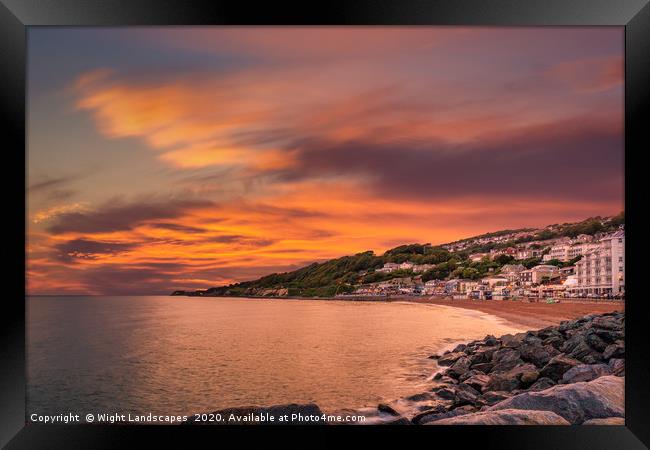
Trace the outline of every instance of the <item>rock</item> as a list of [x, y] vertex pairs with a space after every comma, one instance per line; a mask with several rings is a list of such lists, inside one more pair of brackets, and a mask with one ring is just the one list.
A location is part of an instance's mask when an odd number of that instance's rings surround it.
[[521, 356], [520, 352], [512, 348], [503, 348], [493, 353], [492, 360], [495, 363], [519, 360]]
[[470, 370], [461, 375], [458, 379], [459, 382], [463, 382], [468, 379], [475, 375], [483, 375], [483, 372], [474, 369], [470, 369]]
[[472, 365], [491, 362], [494, 354], [498, 347], [494, 346], [486, 346], [484, 347], [479, 347], [474, 353], [469, 356]]
[[488, 373], [494, 368], [494, 364], [490, 363], [479, 363], [471, 366], [472, 369], [480, 371], [484, 373]]
[[492, 369], [490, 370], [490, 374], [493, 374], [506, 372], [524, 364], [524, 361], [520, 359], [512, 360], [502, 361], [497, 363], [493, 365]]
[[457, 384], [457, 380], [453, 378], [446, 375], [443, 375], [438, 381], [439, 383], [448, 385]]
[[448, 411], [448, 407], [442, 404], [437, 404], [433, 405], [420, 405], [425, 409], [420, 409], [421, 412], [417, 414], [412, 417], [411, 422], [416, 423], [423, 417], [446, 412]]
[[623, 340], [624, 336], [622, 331], [615, 330], [595, 329], [590, 330], [600, 338], [608, 344], [616, 342], [618, 340]]
[[488, 346], [495, 346], [499, 344], [499, 341], [493, 336], [487, 336], [484, 341], [484, 344]]
[[622, 417], [610, 417], [606, 418], [602, 418], [592, 419], [586, 421], [581, 425], [625, 425], [625, 419]]
[[624, 342], [620, 341], [616, 341], [618, 342], [611, 344], [607, 346], [602, 355], [605, 360], [608, 360], [612, 358], [624, 358], [625, 354], [625, 349]]
[[611, 369], [613, 374], [617, 376], [624, 376], [625, 374], [625, 360], [623, 359], [612, 358], [611, 360], [610, 358], [609, 364], [608, 364]]
[[565, 340], [560, 336], [551, 336], [551, 337], [544, 339], [542, 343], [545, 345], [549, 345], [556, 349], [559, 349], [564, 344]]
[[535, 370], [529, 370], [531, 371], [526, 371], [521, 374], [520, 380], [523, 385], [528, 386], [532, 384], [537, 380], [539, 376], [539, 372]]
[[[224, 420], [223, 422], [194, 422], [194, 416], [188, 418], [186, 423], [224, 425], [235, 425], [239, 424], [244, 425], [273, 424], [311, 425], [316, 424], [327, 424], [322, 419], [323, 413], [316, 404], [311, 403], [309, 404], [292, 404], [276, 405], [269, 407], [256, 407], [252, 406], [244, 407], [231, 408], [215, 411], [214, 414], [220, 414]], [[304, 417], [307, 416], [318, 417], [318, 420], [305, 421], [291, 418], [298, 414]], [[242, 420], [249, 418], [251, 414], [264, 416], [264, 420], [260, 421]], [[287, 414], [290, 420], [286, 422], [279, 422], [279, 417]], [[272, 416], [275, 420], [270, 420]], [[230, 420], [231, 416], [233, 420]]]
[[574, 367], [581, 364], [581, 362], [572, 358], [567, 357], [566, 355], [561, 354], [554, 357], [542, 368], [540, 372], [540, 376], [549, 378], [556, 382], [560, 380], [565, 372]]
[[427, 425], [571, 425], [568, 421], [553, 412], [547, 411], [524, 411], [512, 409], [480, 412], [426, 422]]
[[539, 391], [544, 390], [555, 385], [556, 384], [554, 381], [549, 378], [545, 377], [540, 377], [542, 378], [538, 378], [536, 382], [528, 388], [528, 391]]
[[484, 386], [488, 384], [490, 380], [490, 376], [484, 374], [479, 372], [464, 380], [464, 383], [470, 386], [476, 390], [481, 391]]
[[430, 400], [434, 398], [435, 398], [434, 394], [427, 392], [422, 392], [424, 393], [419, 393], [406, 397], [405, 399], [410, 401], [414, 401], [418, 402], [419, 401]]
[[503, 373], [497, 373], [491, 372], [490, 377], [490, 381], [481, 389], [485, 391], [505, 391], [509, 392], [519, 388], [522, 386], [522, 375], [526, 374], [526, 380], [537, 379], [538, 374], [537, 369], [533, 364], [525, 363], [526, 364], [521, 364]]
[[559, 351], [551, 345], [544, 345], [524, 344], [518, 348], [522, 360], [533, 363], [538, 367], [541, 368], [549, 362], [551, 358], [559, 354]]
[[614, 316], [600, 316], [593, 319], [591, 323], [592, 327], [604, 329], [609, 330], [621, 330], [623, 327], [623, 320]]
[[482, 394], [480, 399], [486, 404], [490, 406], [500, 402], [512, 396], [508, 392], [502, 391], [489, 391]]
[[585, 342], [593, 349], [601, 353], [606, 349], [608, 343], [604, 341], [601, 337], [596, 334], [595, 330], [591, 329], [585, 333]]
[[454, 406], [459, 406], [469, 404], [474, 404], [478, 398], [480, 392], [466, 384], [462, 383], [457, 386], [456, 395], [454, 399]]
[[401, 417], [394, 420], [382, 423], [382, 425], [412, 425], [413, 423], [406, 418], [405, 417]]
[[464, 405], [449, 411], [436, 413], [422, 413], [415, 416], [411, 419], [413, 423], [418, 424], [425, 424], [430, 422], [436, 420], [468, 414], [476, 411], [476, 408], [470, 405]]
[[519, 365], [523, 364], [523, 360], [520, 359], [520, 352], [512, 348], [504, 348], [495, 352], [494, 353], [492, 359], [493, 366], [490, 373], [494, 373], [505, 372], [510, 370]]
[[432, 355], [431, 355], [427, 358], [436, 360], [438, 359], [442, 356], [438, 354], [434, 354]]
[[467, 345], [465, 344], [458, 344], [452, 351], [452, 353], [464, 352], [467, 347]]
[[380, 412], [388, 414], [394, 416], [399, 416], [400, 414], [394, 409], [388, 405], [382, 403], [377, 406], [377, 408]]
[[451, 387], [446, 387], [438, 389], [435, 392], [436, 396], [442, 399], [447, 400], [454, 400], [456, 395], [456, 389]]
[[624, 417], [624, 379], [616, 376], [603, 376], [589, 382], [579, 382], [567, 385], [558, 385], [539, 392], [527, 392], [517, 395], [491, 406], [488, 410], [498, 410], [513, 409], [543, 411], [552, 411], [573, 424], [581, 424], [585, 421], [596, 418]]
[[508, 347], [515, 348], [522, 344], [526, 337], [526, 333], [518, 333], [514, 335], [509, 334], [501, 336], [500, 340], [503, 347]]
[[470, 370], [471, 363], [468, 357], [463, 356], [456, 361], [447, 371], [447, 375], [457, 378], [464, 374], [466, 372]]
[[438, 365], [441, 366], [450, 366], [454, 364], [459, 358], [464, 357], [466, 356], [464, 352], [457, 352], [451, 353], [451, 352], [445, 354], [438, 359]]
[[583, 364], [574, 367], [565, 372], [562, 377], [560, 383], [565, 384], [576, 383], [574, 382], [590, 381], [604, 375], [609, 375], [612, 371], [608, 365], [604, 364]]
[[440, 380], [443, 376], [444, 375], [440, 372], [439, 372], [435, 374], [434, 373], [433, 380]]

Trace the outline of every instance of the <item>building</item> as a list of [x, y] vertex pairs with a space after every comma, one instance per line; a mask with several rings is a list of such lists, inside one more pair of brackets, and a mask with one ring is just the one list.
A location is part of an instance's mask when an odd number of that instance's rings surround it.
[[473, 262], [477, 262], [482, 260], [484, 258], [489, 258], [489, 253], [477, 253], [469, 255], [469, 259]]
[[396, 263], [394, 263], [388, 262], [390, 263], [385, 263], [383, 267], [379, 269], [376, 270], [376, 272], [386, 273], [390, 273], [399, 269], [400, 265]]
[[522, 271], [526, 270], [524, 265], [518, 264], [505, 264], [501, 269], [501, 275], [507, 278], [509, 282], [514, 282], [519, 281], [520, 275]]
[[576, 274], [578, 278], [578, 289], [582, 295], [624, 295], [625, 291], [625, 238], [624, 231], [620, 230], [600, 239], [595, 246], [586, 253], [576, 264]]
[[532, 248], [528, 247], [530, 248], [522, 248], [518, 249], [515, 255], [516, 260], [522, 260], [531, 258], [536, 257], [541, 257], [544, 250], [540, 249]]
[[550, 280], [554, 278], [559, 277], [560, 273], [557, 266], [549, 265], [539, 265], [527, 270], [520, 272], [520, 281], [527, 285], [539, 284], [544, 281]]
[[583, 255], [589, 251], [597, 247], [598, 243], [594, 241], [592, 236], [582, 234], [571, 240], [558, 243], [550, 248], [549, 253], [543, 256], [543, 261], [548, 261], [554, 259], [564, 262], [566, 262]]

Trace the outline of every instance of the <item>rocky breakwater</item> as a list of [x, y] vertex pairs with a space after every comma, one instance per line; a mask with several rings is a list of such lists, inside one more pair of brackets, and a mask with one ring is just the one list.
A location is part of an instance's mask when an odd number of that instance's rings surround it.
[[[622, 424], [624, 415], [624, 376], [625, 372], [624, 313], [614, 312], [598, 315], [590, 315], [540, 330], [498, 337], [487, 336], [482, 340], [462, 344], [444, 354], [432, 356], [443, 369], [433, 377], [434, 386], [428, 391], [388, 404], [379, 405], [378, 410], [385, 416], [391, 416], [393, 420], [408, 418], [412, 424], [455, 424]], [[405, 411], [419, 411], [414, 414]]]

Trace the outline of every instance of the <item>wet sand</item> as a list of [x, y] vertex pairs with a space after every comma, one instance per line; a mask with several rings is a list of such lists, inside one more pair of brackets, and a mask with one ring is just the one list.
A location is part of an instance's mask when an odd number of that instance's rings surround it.
[[548, 304], [540, 298], [540, 302], [532, 303], [525, 301], [481, 300], [458, 299], [454, 300], [445, 298], [425, 297], [426, 298], [408, 297], [393, 300], [406, 301], [415, 303], [434, 304], [476, 310], [496, 316], [513, 323], [532, 329], [536, 329], [559, 324], [561, 321], [575, 319], [593, 313], [602, 313], [614, 311], [624, 311], [624, 302], [598, 302], [562, 300], [561, 303]]

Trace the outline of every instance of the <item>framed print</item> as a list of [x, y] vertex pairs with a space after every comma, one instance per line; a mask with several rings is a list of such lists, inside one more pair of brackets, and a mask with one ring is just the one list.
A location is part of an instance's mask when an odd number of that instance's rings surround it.
[[643, 151], [647, 145], [650, 8], [645, 1], [606, 2], [408, 1], [337, 2], [291, 7], [213, 2], [1, 1], [3, 73], [2, 96], [10, 159], [3, 181], [20, 214], [8, 209], [7, 295], [4, 314], [2, 442], [8, 448], [88, 448], [128, 446], [135, 437], [185, 444], [190, 437], [239, 439], [246, 447], [250, 438], [272, 439], [283, 431], [314, 445], [338, 436], [382, 439], [389, 432], [422, 439], [451, 439], [491, 448], [648, 448], [648, 389], [641, 276]]

